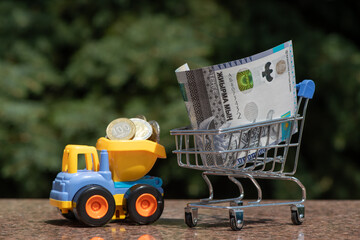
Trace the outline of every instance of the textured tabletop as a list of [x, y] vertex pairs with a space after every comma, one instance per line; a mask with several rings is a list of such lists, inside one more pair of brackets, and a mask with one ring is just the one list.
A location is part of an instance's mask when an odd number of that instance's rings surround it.
[[126, 221], [112, 222], [103, 227], [95, 228], [85, 227], [78, 223], [69, 221], [63, 218], [55, 208], [50, 205], [48, 199], [0, 199], [1, 206], [0, 211], [0, 239], [98, 239], [152, 239], [275, 239], [360, 239], [360, 200], [354, 201], [318, 201], [310, 200], [305, 202], [305, 222], [301, 225], [293, 225], [290, 218], [290, 206], [262, 207], [248, 208], [244, 209], [244, 228], [240, 231], [232, 231], [229, 225], [229, 213], [225, 210], [199, 209], [199, 222], [195, 228], [188, 228], [183, 221], [184, 208], [188, 200], [165, 200], [165, 206], [164, 211], [160, 219], [152, 225], [139, 226]]

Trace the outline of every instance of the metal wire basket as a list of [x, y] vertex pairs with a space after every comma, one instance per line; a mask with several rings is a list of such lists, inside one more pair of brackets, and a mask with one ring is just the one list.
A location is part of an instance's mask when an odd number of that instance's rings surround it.
[[[190, 227], [196, 226], [197, 222], [198, 208], [228, 209], [230, 214], [230, 225], [233, 230], [240, 230], [243, 226], [243, 208], [250, 207], [282, 205], [290, 205], [292, 222], [298, 225], [302, 223], [304, 219], [305, 208], [303, 204], [306, 198], [306, 189], [297, 178], [293, 177], [297, 168], [300, 150], [300, 146], [308, 102], [313, 96], [316, 87], [312, 80], [305, 80], [297, 85], [298, 95], [297, 110], [295, 116], [255, 123], [231, 128], [210, 130], [194, 130], [186, 127], [171, 130], [170, 134], [175, 136], [176, 150], [172, 151], [177, 155], [178, 166], [203, 171], [202, 175], [209, 188], [209, 198], [203, 199], [195, 203], [188, 203], [185, 209], [185, 222]], [[274, 179], [292, 181], [298, 185], [302, 192], [302, 199], [298, 201], [270, 203], [262, 203], [262, 190], [256, 179]], [[231, 182], [235, 183], [241, 195], [235, 198], [213, 200], [213, 187], [207, 175], [227, 176]], [[248, 178], [255, 185], [258, 195], [257, 201], [245, 204], [242, 200], [244, 196], [244, 190], [238, 178]], [[291, 152], [291, 158], [287, 159], [291, 148], [296, 150]], [[230, 203], [230, 206], [218, 205], [226, 202]]]

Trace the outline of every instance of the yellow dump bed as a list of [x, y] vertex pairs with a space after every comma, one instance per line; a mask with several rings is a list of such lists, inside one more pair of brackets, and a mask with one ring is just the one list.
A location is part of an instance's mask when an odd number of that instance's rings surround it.
[[165, 148], [161, 145], [155, 142], [147, 140], [110, 140], [106, 138], [99, 138], [96, 145], [97, 150], [107, 150], [109, 154], [109, 162], [110, 170], [112, 173], [112, 177], [114, 181], [134, 181], [139, 179], [146, 175], [152, 168], [158, 158], [166, 158]]

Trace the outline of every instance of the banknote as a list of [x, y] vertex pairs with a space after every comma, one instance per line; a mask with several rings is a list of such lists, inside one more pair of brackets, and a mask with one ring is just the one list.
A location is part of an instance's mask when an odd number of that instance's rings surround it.
[[[266, 51], [241, 59], [198, 69], [190, 70], [186, 63], [175, 71], [180, 88], [188, 113], [192, 129], [224, 129], [274, 119], [294, 116], [297, 104], [294, 60], [293, 54], [292, 41], [288, 41]], [[230, 139], [222, 135], [213, 145], [219, 149], [228, 148], [243, 147], [262, 146], [276, 143], [287, 139], [289, 130], [283, 126], [271, 132], [271, 143], [266, 136], [266, 130], [258, 130], [264, 136], [260, 139], [252, 133], [244, 134], [246, 140], [239, 143], [229, 143]], [[206, 149], [209, 144], [203, 140], [200, 144]], [[255, 157], [252, 153], [245, 153], [248, 158]], [[238, 155], [240, 160], [246, 156]]]

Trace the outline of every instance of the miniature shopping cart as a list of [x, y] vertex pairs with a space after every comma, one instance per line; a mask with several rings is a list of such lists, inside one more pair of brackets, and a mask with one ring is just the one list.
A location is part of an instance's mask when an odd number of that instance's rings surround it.
[[[308, 102], [313, 96], [316, 87], [312, 80], [306, 80], [296, 85], [298, 93], [298, 102], [296, 112], [294, 116], [260, 122], [226, 129], [208, 130], [194, 130], [187, 128], [171, 129], [170, 134], [175, 136], [176, 148], [173, 153], [177, 154], [177, 160], [180, 167], [195, 169], [203, 171], [202, 176], [209, 188], [209, 197], [194, 203], [188, 203], [185, 209], [185, 223], [190, 227], [196, 227], [198, 219], [198, 208], [224, 209], [229, 211], [230, 225], [233, 230], [241, 230], [243, 226], [244, 208], [266, 206], [290, 205], [292, 222], [296, 225], [302, 224], [305, 216], [305, 208], [303, 204], [306, 199], [306, 189], [297, 178], [293, 177], [297, 168], [302, 134]], [[290, 181], [294, 182], [300, 187], [302, 194], [301, 200], [288, 202], [262, 202], [262, 190], [256, 179], [273, 179]], [[210, 175], [225, 176], [238, 187], [240, 193], [239, 197], [224, 199], [214, 199], [213, 187], [209, 178]], [[238, 178], [247, 178], [253, 183], [257, 190], [257, 201], [243, 202], [244, 194], [244, 189]]]

